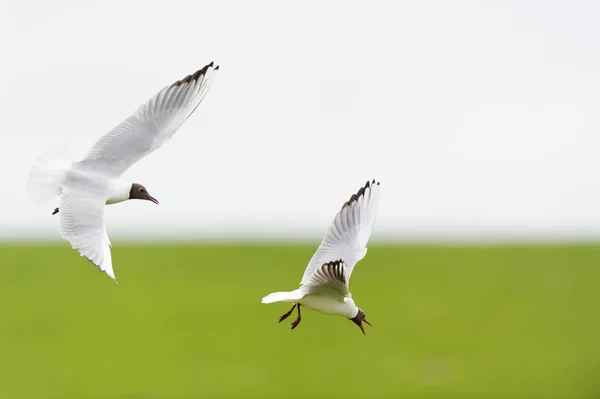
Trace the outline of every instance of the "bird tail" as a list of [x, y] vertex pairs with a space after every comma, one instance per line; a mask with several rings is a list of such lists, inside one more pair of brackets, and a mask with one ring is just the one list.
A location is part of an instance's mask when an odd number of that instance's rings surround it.
[[37, 203], [41, 203], [46, 201], [61, 194], [63, 177], [70, 166], [71, 162], [51, 153], [47, 153], [38, 158], [30, 170], [26, 185], [27, 191], [31, 200]]
[[272, 293], [262, 298], [261, 302], [265, 304], [277, 302], [296, 302], [304, 296], [297, 292], [298, 290], [290, 292], [278, 292]]

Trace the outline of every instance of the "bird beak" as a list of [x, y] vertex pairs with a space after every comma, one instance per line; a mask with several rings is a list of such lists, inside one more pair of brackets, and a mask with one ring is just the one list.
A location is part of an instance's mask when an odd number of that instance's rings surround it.
[[159, 201], [153, 197], [149, 195], [148, 196], [147, 200], [148, 200], [158, 205], [159, 203]]
[[352, 319], [349, 319], [358, 326], [361, 330], [364, 335], [366, 335], [363, 325], [363, 321], [367, 324], [372, 327], [371, 323], [364, 318], [361, 320], [358, 319], [358, 317], [356, 317]]
[[365, 319], [364, 319], [357, 323], [356, 323], [359, 327], [363, 333], [363, 335], [366, 335], [365, 331], [363, 327], [363, 321], [367, 324], [372, 327], [371, 323]]
[[363, 335], [367, 335], [366, 334], [363, 327], [362, 322], [362, 320], [359, 325], [358, 323], [358, 325], [361, 330], [363, 334]]

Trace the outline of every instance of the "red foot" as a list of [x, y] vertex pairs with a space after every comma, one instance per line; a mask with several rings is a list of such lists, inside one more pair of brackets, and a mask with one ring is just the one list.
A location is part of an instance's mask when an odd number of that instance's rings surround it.
[[300, 305], [299, 303], [297, 306], [298, 311], [298, 315], [297, 319], [293, 322], [292, 321], [291, 327], [292, 331], [295, 327], [297, 327], [301, 320]]
[[279, 322], [281, 322], [289, 317], [293, 311], [296, 306], [296, 304], [294, 304], [294, 305], [291, 309], [291, 310], [284, 314], [279, 318]]
[[52, 213], [52, 215], [54, 215], [59, 212], [59, 208], [58, 207], [56, 208], [55, 209]]

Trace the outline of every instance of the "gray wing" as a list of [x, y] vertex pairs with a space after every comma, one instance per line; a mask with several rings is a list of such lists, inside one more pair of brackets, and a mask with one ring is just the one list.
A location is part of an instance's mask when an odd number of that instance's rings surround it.
[[316, 252], [311, 259], [306, 269], [300, 284], [304, 285], [308, 283], [319, 268], [328, 262], [343, 259], [347, 268], [348, 281], [357, 262], [366, 256], [368, 242], [376, 217], [379, 200], [380, 183], [373, 180], [364, 186], [345, 203], [339, 211]]
[[349, 276], [348, 269], [343, 260], [339, 259], [334, 261], [328, 262], [316, 269], [307, 283], [303, 287], [307, 289], [309, 294], [325, 294], [331, 296], [337, 296], [341, 298], [351, 296], [349, 289]]
[[163, 89], [144, 104], [133, 114], [96, 142], [87, 155], [78, 165], [100, 172], [109, 177], [118, 177], [139, 160], [161, 146], [174, 135], [184, 122], [188, 119], [198, 106], [208, 91], [211, 81], [219, 67], [214, 67], [212, 62], [195, 73], [184, 78]]

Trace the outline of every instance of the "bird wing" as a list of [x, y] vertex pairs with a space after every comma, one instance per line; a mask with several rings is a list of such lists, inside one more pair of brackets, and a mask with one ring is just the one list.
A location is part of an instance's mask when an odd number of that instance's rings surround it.
[[334, 261], [328, 262], [317, 268], [308, 281], [303, 287], [307, 289], [309, 294], [325, 295], [342, 298], [346, 296], [351, 296], [349, 290], [349, 276], [347, 267], [342, 259]]
[[82, 167], [101, 172], [109, 177], [118, 177], [135, 163], [161, 146], [174, 134], [196, 109], [206, 94], [219, 66], [214, 67], [212, 62], [193, 74], [164, 88], [140, 107], [129, 117], [98, 140], [92, 147], [84, 159], [77, 164]]
[[368, 242], [377, 213], [380, 189], [380, 184], [374, 180], [365, 185], [344, 204], [327, 231], [319, 247], [308, 264], [300, 284], [307, 285], [319, 267], [329, 262], [342, 259], [347, 268], [347, 276], [349, 280], [354, 267], [366, 254]]
[[100, 189], [89, 189], [82, 185], [71, 184], [64, 188], [60, 200], [60, 226], [61, 236], [70, 242], [73, 248], [78, 250], [79, 254], [116, 281], [113, 269], [110, 246], [111, 244], [106, 231], [104, 217], [104, 212], [107, 195]]

